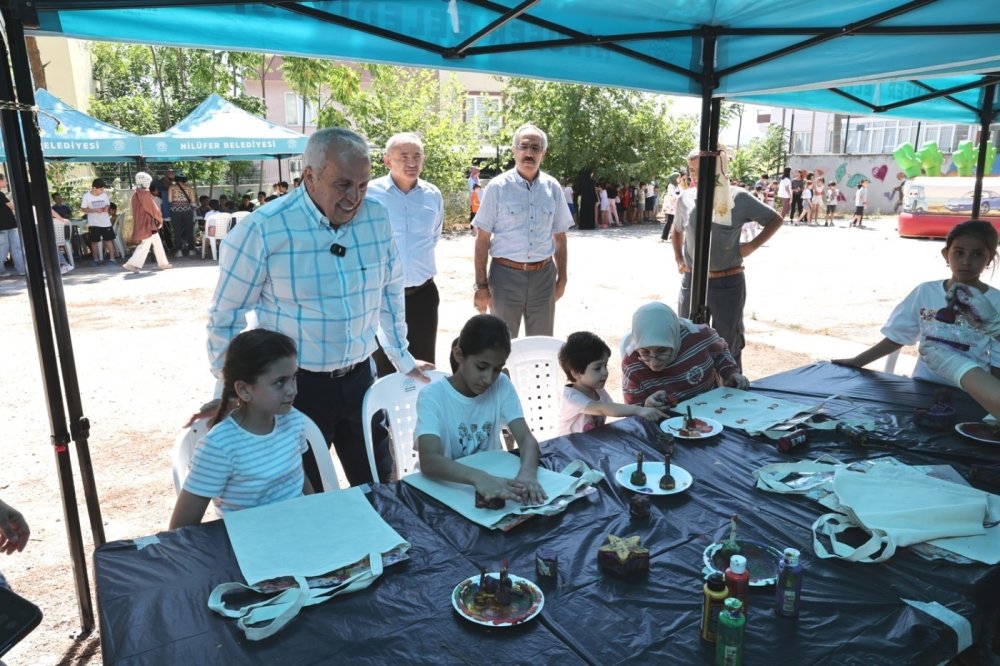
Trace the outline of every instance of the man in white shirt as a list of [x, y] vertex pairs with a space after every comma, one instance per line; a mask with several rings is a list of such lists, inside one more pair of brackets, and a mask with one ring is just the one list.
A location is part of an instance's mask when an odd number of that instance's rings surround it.
[[[517, 337], [523, 317], [526, 336], [553, 334], [555, 303], [565, 292], [567, 277], [566, 232], [573, 223], [559, 181], [539, 170], [548, 145], [545, 132], [527, 123], [514, 132], [513, 143], [515, 168], [491, 180], [483, 193], [479, 211], [472, 222], [477, 231], [474, 260], [475, 272], [474, 305], [481, 314], [488, 309], [506, 322], [513, 337]], [[487, 275], [487, 256], [492, 257]]]
[[[444, 215], [444, 203], [440, 190], [434, 185], [419, 178], [425, 159], [422, 140], [416, 133], [400, 133], [391, 137], [386, 144], [384, 162], [391, 172], [370, 182], [368, 194], [387, 208], [395, 242], [403, 268], [407, 337], [410, 353], [416, 358], [434, 364], [435, 360], [436, 339], [438, 324], [439, 292], [434, 280], [436, 273], [435, 249], [443, 231]], [[375, 356], [379, 376], [390, 374], [396, 370], [380, 349]]]
[[[387, 355], [400, 371], [426, 382], [422, 367], [407, 351], [402, 268], [385, 207], [365, 196], [371, 173], [368, 142], [350, 129], [326, 128], [311, 135], [303, 155], [303, 186], [253, 212], [224, 237], [220, 250], [220, 275], [209, 312], [208, 349], [213, 373], [219, 378], [228, 342], [246, 326], [246, 315], [254, 311], [260, 327], [284, 333], [296, 341], [298, 352], [298, 393], [293, 405], [316, 422], [328, 443], [333, 443], [351, 486], [372, 481], [362, 429], [362, 398], [375, 379], [371, 357], [376, 348], [376, 333]], [[379, 423], [372, 436], [379, 478], [387, 481], [392, 467], [386, 432]], [[322, 486], [313, 456], [304, 455], [305, 471], [315, 489]]]

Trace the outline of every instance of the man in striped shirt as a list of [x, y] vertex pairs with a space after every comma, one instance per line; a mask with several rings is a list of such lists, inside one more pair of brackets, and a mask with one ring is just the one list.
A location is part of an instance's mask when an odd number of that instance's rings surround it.
[[[220, 248], [220, 275], [209, 312], [208, 347], [213, 375], [220, 376], [224, 353], [229, 341], [247, 325], [246, 315], [253, 311], [260, 327], [281, 332], [296, 340], [299, 356], [298, 394], [294, 406], [316, 422], [329, 444], [333, 443], [351, 486], [372, 481], [363, 435], [361, 410], [364, 395], [375, 379], [371, 356], [376, 348], [376, 331], [386, 354], [399, 371], [427, 382], [422, 368], [408, 351], [404, 307], [403, 272], [385, 207], [365, 196], [371, 172], [368, 144], [362, 136], [341, 127], [319, 130], [310, 137], [303, 158], [302, 186], [258, 209], [228, 233]], [[392, 469], [386, 430], [377, 424], [373, 436], [379, 478], [387, 481]], [[314, 488], [322, 487], [313, 457], [304, 455], [305, 470]]]

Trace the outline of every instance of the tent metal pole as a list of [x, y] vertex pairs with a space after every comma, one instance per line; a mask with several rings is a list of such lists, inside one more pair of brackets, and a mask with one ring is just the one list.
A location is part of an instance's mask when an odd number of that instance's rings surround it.
[[[28, 292], [49, 416], [50, 431], [59, 477], [61, 495], [82, 630], [89, 633], [94, 627], [94, 615], [71, 463], [68, 446], [69, 442], [50, 309], [56, 318], [59, 342], [68, 341], [68, 330], [59, 264], [56, 252], [52, 219], [40, 141], [32, 110], [2, 110], [0, 120], [8, 159], [9, 179], [25, 254]], [[2, 10], [6, 42], [0, 42], [0, 99], [34, 105], [33, 93], [21, 19], [8, 10]], [[27, 92], [16, 97], [8, 61], [16, 73], [22, 90]], [[51, 301], [46, 300], [42, 261], [47, 273]], [[69, 360], [63, 357], [63, 363], [73, 371], [72, 350], [69, 346]]]
[[982, 199], [983, 181], [987, 169], [986, 162], [987, 145], [990, 137], [990, 128], [993, 118], [993, 105], [998, 84], [994, 83], [985, 87], [984, 91], [982, 107], [980, 114], [981, 124], [979, 147], [977, 159], [976, 177], [973, 196], [972, 219], [979, 219]]
[[721, 99], [713, 98], [713, 92], [717, 85], [715, 66], [717, 36], [714, 31], [706, 29], [702, 37], [702, 68], [701, 87], [702, 99], [698, 170], [696, 218], [696, 238], [691, 278], [690, 305], [690, 318], [697, 323], [708, 323], [711, 316], [707, 303], [707, 296], [711, 231], [714, 208], [713, 201], [715, 191], [714, 184], [718, 146], [718, 133], [721, 114]]

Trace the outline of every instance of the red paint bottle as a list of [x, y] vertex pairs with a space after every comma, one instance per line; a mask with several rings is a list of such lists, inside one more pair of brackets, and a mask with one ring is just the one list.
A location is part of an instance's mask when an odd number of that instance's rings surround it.
[[750, 575], [746, 568], [747, 562], [745, 557], [737, 554], [730, 557], [730, 565], [725, 572], [725, 578], [730, 597], [738, 598], [742, 603], [744, 615], [748, 614], [748, 602]]

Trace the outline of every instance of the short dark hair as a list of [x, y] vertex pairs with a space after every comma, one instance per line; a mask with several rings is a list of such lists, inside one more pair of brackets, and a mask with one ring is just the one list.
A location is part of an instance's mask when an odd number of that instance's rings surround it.
[[572, 371], [583, 374], [591, 363], [610, 357], [611, 353], [610, 349], [606, 343], [594, 333], [586, 331], [572, 333], [567, 339], [558, 355], [559, 362], [569, 381], [575, 381]]
[[97, 188], [106, 188], [106, 182], [101, 178], [97, 178], [92, 181], [92, 188], [96, 189]]

